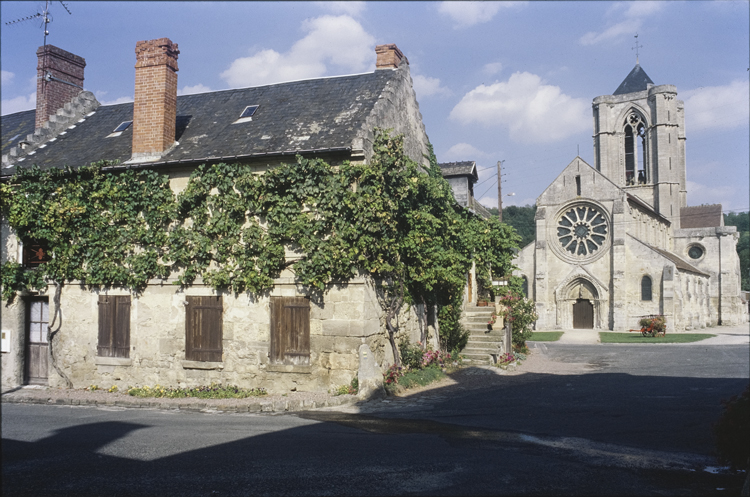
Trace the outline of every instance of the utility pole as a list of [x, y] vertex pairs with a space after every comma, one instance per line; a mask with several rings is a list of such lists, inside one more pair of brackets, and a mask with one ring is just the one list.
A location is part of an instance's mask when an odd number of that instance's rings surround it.
[[501, 185], [502, 181], [501, 176], [501, 171], [503, 160], [497, 162], [497, 173], [498, 195], [498, 217], [501, 222], [503, 218], [502, 211], [502, 190]]

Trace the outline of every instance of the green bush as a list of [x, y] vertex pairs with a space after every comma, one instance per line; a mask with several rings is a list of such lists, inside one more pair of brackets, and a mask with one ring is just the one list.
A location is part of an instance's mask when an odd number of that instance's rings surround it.
[[129, 387], [127, 393], [132, 396], [141, 397], [148, 397], [185, 398], [189, 397], [210, 399], [213, 398], [243, 398], [267, 395], [266, 390], [262, 388], [250, 389], [245, 389], [230, 385], [226, 386], [219, 384], [212, 383], [212, 385], [189, 388], [174, 388], [164, 387], [157, 385], [152, 388], [148, 386], [140, 387]]
[[500, 297], [499, 301], [500, 307], [499, 315], [503, 317], [506, 321], [511, 323], [512, 331], [512, 341], [514, 350], [525, 352], [526, 348], [525, 340], [530, 340], [532, 336], [532, 326], [538, 318], [535, 309], [535, 305], [533, 301], [524, 297], [515, 291], [512, 291]]
[[409, 369], [420, 369], [422, 366], [422, 361], [424, 352], [420, 346], [411, 344], [408, 338], [402, 337], [399, 344], [399, 348], [402, 364], [405, 367]]
[[418, 386], [424, 386], [443, 378], [445, 375], [440, 367], [434, 364], [420, 370], [411, 370], [403, 374], [398, 380], [398, 384], [401, 388], [406, 389]]
[[742, 394], [733, 396], [729, 400], [723, 401], [724, 411], [713, 428], [716, 441], [716, 448], [719, 461], [723, 464], [728, 464], [735, 470], [740, 469], [747, 470], [750, 463], [750, 383]]

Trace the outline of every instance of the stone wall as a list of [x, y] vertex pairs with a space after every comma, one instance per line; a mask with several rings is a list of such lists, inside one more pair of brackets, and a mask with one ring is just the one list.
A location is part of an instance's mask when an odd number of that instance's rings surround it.
[[[121, 389], [137, 385], [180, 387], [198, 386], [217, 382], [245, 387], [263, 387], [274, 394], [292, 391], [323, 391], [350, 382], [359, 368], [358, 349], [364, 342], [372, 350], [379, 365], [384, 367], [394, 361], [384, 330], [383, 314], [370, 283], [362, 278], [330, 288], [321, 302], [311, 298], [310, 323], [310, 366], [269, 365], [270, 327], [269, 301], [274, 296], [306, 296], [306, 290], [295, 283], [292, 278], [279, 278], [270, 293], [261, 296], [223, 293], [223, 353], [221, 363], [203, 363], [185, 360], [185, 297], [215, 295], [212, 289], [196, 285], [184, 290], [172, 284], [151, 284], [140, 296], [131, 296], [130, 329], [130, 355], [129, 359], [97, 357], [98, 325], [98, 297], [105, 292], [91, 291], [76, 285], [64, 285], [61, 301], [63, 321], [54, 345], [59, 364], [76, 388], [84, 388], [92, 384], [107, 388], [115, 384]], [[23, 383], [22, 363], [24, 346], [23, 321], [24, 298], [20, 297], [13, 306], [3, 308], [2, 326], [17, 329], [11, 353], [3, 353], [3, 390]], [[415, 342], [419, 339], [419, 327], [414, 310], [405, 306], [400, 317], [401, 332]], [[65, 382], [49, 367], [49, 385], [64, 388]], [[125, 290], [109, 290], [108, 295], [130, 295]], [[51, 300], [53, 286], [48, 291]]]

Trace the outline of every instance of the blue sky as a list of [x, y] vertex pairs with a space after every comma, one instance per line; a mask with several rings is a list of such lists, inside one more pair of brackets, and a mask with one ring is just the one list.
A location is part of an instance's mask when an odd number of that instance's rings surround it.
[[[593, 165], [591, 101], [597, 96], [612, 93], [635, 65], [634, 34], [639, 34], [641, 66], [656, 84], [675, 84], [686, 109], [688, 204], [723, 203], [725, 211], [750, 209], [750, 163], [748, 83], [750, 63], [750, 2], [724, 0], [708, 2], [293, 2], [67, 2], [71, 16], [55, 1], [47, 42], [86, 58], [85, 85], [103, 104], [133, 101], [135, 45], [139, 40], [167, 37], [179, 44], [179, 92], [193, 93], [315, 77], [360, 73], [374, 70], [376, 44], [395, 43], [407, 56], [427, 132], [440, 161], [475, 160], [480, 168], [480, 181], [474, 192], [488, 206], [497, 206], [496, 161], [504, 160], [503, 192], [516, 194], [504, 197], [504, 205], [530, 205], [580, 150], [580, 156]], [[1, 31], [2, 115], [35, 107], [36, 48], [44, 42], [38, 19], [8, 26], [4, 23], [39, 12], [45, 2], [4, 2], [0, 2]]]

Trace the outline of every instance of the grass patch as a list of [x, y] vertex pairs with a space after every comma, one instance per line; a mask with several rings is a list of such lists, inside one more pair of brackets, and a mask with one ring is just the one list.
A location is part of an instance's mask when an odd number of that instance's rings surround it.
[[601, 343], [626, 343], [630, 344], [637, 343], [653, 343], [657, 344], [666, 343], [688, 343], [695, 342], [717, 336], [712, 334], [682, 333], [674, 333], [661, 337], [645, 337], [639, 332], [622, 333], [612, 332], [600, 332], [599, 334]]
[[185, 398], [189, 397], [209, 399], [244, 398], [262, 396], [268, 394], [264, 388], [246, 389], [230, 385], [226, 386], [218, 384], [210, 384], [212, 385], [190, 388], [166, 388], [159, 385], [152, 387], [149, 386], [128, 388], [127, 393], [132, 396], [140, 397], [175, 398]]
[[553, 332], [532, 332], [532, 337], [528, 340], [533, 341], [546, 341], [544, 342], [558, 341], [564, 333], [560, 331], [555, 331]]
[[425, 386], [446, 377], [446, 375], [439, 366], [433, 365], [421, 369], [408, 371], [398, 378], [398, 383], [387, 384], [386, 388], [391, 395], [407, 389], [419, 386]]

